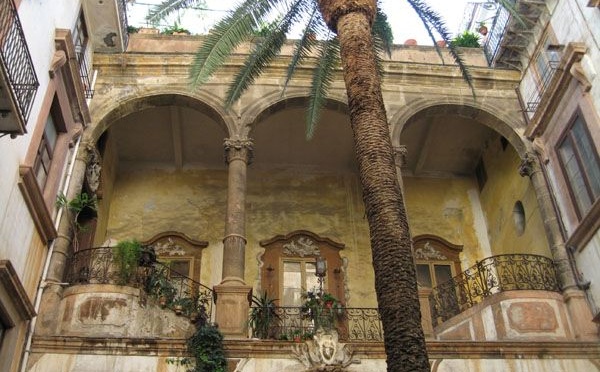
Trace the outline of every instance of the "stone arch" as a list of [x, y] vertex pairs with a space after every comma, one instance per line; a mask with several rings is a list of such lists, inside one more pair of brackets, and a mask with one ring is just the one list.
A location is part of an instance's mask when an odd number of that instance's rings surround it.
[[[308, 93], [304, 90], [292, 90], [286, 92], [285, 96], [281, 96], [279, 91], [270, 93], [265, 95], [260, 99], [250, 105], [244, 114], [243, 126], [248, 135], [252, 132], [257, 124], [264, 118], [274, 113], [286, 108], [306, 107], [306, 103], [309, 98]], [[325, 104], [324, 108], [333, 110], [344, 114], [348, 114], [348, 108], [343, 96], [335, 92], [331, 92]]]
[[191, 95], [188, 93], [170, 91], [168, 92], [153, 92], [147, 95], [137, 95], [133, 97], [129, 97], [119, 101], [111, 100], [107, 100], [104, 104], [97, 107], [93, 113], [93, 121], [97, 123], [86, 134], [86, 139], [91, 142], [97, 141], [102, 134], [107, 130], [110, 125], [120, 119], [130, 114], [149, 108], [172, 105], [185, 107], [201, 111], [215, 121], [221, 128], [227, 137], [232, 136], [235, 131], [235, 124], [231, 114], [230, 114], [223, 109], [220, 101], [207, 94], [201, 94]]
[[523, 122], [509, 115], [505, 112], [500, 112], [497, 107], [483, 103], [477, 103], [475, 104], [456, 100], [456, 102], [437, 102], [422, 100], [408, 106], [408, 108], [395, 114], [390, 121], [392, 123], [398, 123], [393, 127], [392, 140], [393, 146], [399, 146], [400, 142], [401, 134], [406, 124], [411, 120], [417, 119], [431, 115], [443, 114], [456, 115], [462, 117], [476, 120], [506, 138], [522, 159], [530, 149], [530, 145], [523, 136], [518, 133], [517, 129], [525, 128]]

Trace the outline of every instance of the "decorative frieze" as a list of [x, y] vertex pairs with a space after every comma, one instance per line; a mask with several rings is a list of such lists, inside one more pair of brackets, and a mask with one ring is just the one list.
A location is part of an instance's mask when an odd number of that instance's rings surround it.
[[308, 237], [304, 236], [300, 236], [295, 240], [293, 240], [288, 243], [283, 244], [283, 251], [285, 255], [292, 256], [297, 256], [302, 257], [316, 255], [320, 255], [320, 251], [319, 248], [313, 240]]

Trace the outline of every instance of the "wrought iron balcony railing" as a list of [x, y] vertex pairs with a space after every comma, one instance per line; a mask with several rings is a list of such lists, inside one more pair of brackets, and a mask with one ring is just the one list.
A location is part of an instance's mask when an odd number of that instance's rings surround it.
[[[274, 307], [275, 314], [268, 322], [266, 333], [260, 337], [281, 340], [287, 340], [302, 339], [313, 336], [317, 328], [316, 323], [324, 324], [336, 328], [339, 334], [340, 339], [345, 341], [364, 342], [383, 342], [383, 330], [378, 310], [375, 308], [349, 308], [345, 307], [334, 309], [326, 309], [316, 321], [305, 309], [298, 307]], [[256, 329], [252, 329], [253, 335], [257, 335]]]
[[559, 65], [560, 61], [548, 61], [543, 68], [543, 71], [540, 72], [539, 81], [537, 85], [534, 88], [526, 102], [526, 106], [525, 111], [529, 113], [534, 113], [537, 109], [545, 92], [546, 92], [553, 77]]
[[123, 38], [123, 50], [126, 51], [129, 39], [128, 26], [127, 18], [126, 3], [127, 0], [117, 0], [117, 4], [119, 17], [120, 28], [121, 34]]
[[[17, 134], [23, 134], [37, 90], [39, 85], [32, 60], [14, 2], [10, 0], [0, 1], [0, 68], [4, 82], [8, 87], [8, 92], [3, 92], [16, 108], [15, 117], [22, 123], [18, 129], [5, 129]], [[13, 107], [1, 105], [0, 114], [2, 118], [6, 118]]]
[[510, 17], [509, 10], [499, 5], [488, 34], [483, 46], [484, 51], [489, 66], [492, 66], [499, 52], [502, 40], [506, 32]]
[[173, 270], [167, 265], [144, 258], [140, 259], [140, 264], [131, 275], [124, 276], [118, 269], [114, 257], [112, 247], [97, 247], [82, 250], [74, 253], [71, 258], [65, 279], [70, 285], [93, 284], [114, 284], [132, 286], [142, 289], [148, 294], [154, 297], [160, 305], [171, 309], [179, 315], [184, 315], [195, 321], [206, 321], [211, 317], [213, 293], [211, 289], [196, 281], [184, 275]]
[[432, 323], [434, 327], [481, 302], [485, 298], [504, 291], [521, 290], [541, 290], [558, 292], [560, 288], [553, 261], [546, 257], [536, 255], [520, 254], [508, 254], [489, 257], [485, 259], [448, 281], [434, 288], [429, 297], [432, 319]]
[[83, 85], [85, 97], [87, 99], [93, 98], [94, 91], [92, 88], [92, 82], [90, 76], [90, 68], [88, 63], [85, 49], [81, 49], [80, 47], [75, 47], [78, 49], [76, 53], [78, 63], [79, 67], [79, 74]]

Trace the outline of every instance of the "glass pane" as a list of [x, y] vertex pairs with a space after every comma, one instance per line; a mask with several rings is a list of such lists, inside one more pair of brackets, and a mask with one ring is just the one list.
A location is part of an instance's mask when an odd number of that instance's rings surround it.
[[190, 277], [190, 261], [188, 260], [180, 260], [176, 261], [171, 261], [171, 265], [170, 266], [172, 271], [171, 273], [171, 277], [178, 277], [185, 276]]
[[417, 277], [417, 281], [418, 285], [423, 287], [432, 288], [432, 283], [430, 271], [429, 266], [428, 264], [417, 264], [416, 267]]
[[302, 295], [302, 281], [301, 262], [284, 262], [283, 285], [283, 295], [282, 302], [284, 306], [300, 306], [302, 302], [301, 293]]
[[579, 164], [577, 160], [571, 139], [570, 137], [565, 139], [559, 148], [559, 155], [566, 172], [567, 179], [569, 183], [577, 205], [580, 211], [583, 213], [588, 210], [591, 205], [591, 202], [584, 182]]
[[44, 133], [47, 142], [51, 152], [53, 151], [56, 143], [57, 137], [57, 133], [54, 121], [51, 115], [49, 115], [45, 126]]
[[[319, 290], [318, 277], [315, 275], [316, 271], [316, 264], [308, 261], [305, 265], [306, 274], [305, 279], [305, 290], [314, 292]], [[323, 284], [323, 290], [326, 291], [327, 289], [327, 279], [325, 276]]]
[[443, 265], [435, 264], [434, 267], [436, 285], [439, 285], [452, 279], [452, 275], [451, 266], [449, 265]]
[[573, 128], [573, 138], [581, 160], [584, 173], [588, 181], [591, 193], [594, 200], [600, 196], [600, 166], [598, 163], [598, 159], [594, 147], [586, 129], [585, 123], [581, 117], [578, 117], [575, 122]]

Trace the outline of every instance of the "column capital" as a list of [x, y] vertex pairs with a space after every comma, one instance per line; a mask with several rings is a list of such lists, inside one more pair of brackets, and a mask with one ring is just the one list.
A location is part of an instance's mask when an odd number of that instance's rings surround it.
[[251, 163], [253, 150], [253, 141], [250, 139], [238, 139], [226, 138], [224, 141], [225, 156], [225, 160], [227, 164], [234, 160], [241, 160], [249, 165]]
[[400, 145], [393, 148], [394, 154], [394, 159], [397, 167], [402, 167], [406, 165], [406, 157], [408, 153], [408, 150], [406, 145]]
[[541, 171], [539, 160], [536, 154], [532, 152], [526, 152], [524, 158], [523, 158], [519, 167], [519, 174], [523, 177], [527, 176], [531, 178], [534, 173]]

